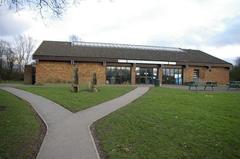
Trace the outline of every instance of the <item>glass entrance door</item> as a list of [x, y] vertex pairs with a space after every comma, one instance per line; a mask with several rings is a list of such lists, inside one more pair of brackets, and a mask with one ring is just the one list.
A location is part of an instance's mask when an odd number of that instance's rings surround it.
[[148, 68], [136, 67], [136, 83], [139, 84], [153, 84], [154, 80], [155, 78], [156, 80], [157, 74], [157, 68]]

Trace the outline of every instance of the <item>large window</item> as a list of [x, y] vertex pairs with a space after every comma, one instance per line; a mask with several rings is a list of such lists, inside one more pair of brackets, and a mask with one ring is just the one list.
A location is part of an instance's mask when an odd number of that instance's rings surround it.
[[107, 67], [106, 76], [107, 83], [112, 84], [129, 84], [131, 81], [130, 67]]
[[163, 68], [163, 84], [182, 84], [182, 69], [180, 68]]
[[157, 79], [157, 68], [148, 68], [136, 67], [136, 83], [139, 84], [153, 84], [154, 80]]

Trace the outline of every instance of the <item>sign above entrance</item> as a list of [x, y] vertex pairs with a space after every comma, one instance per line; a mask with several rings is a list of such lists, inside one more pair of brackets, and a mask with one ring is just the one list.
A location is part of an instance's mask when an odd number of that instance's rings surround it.
[[176, 62], [172, 62], [162, 61], [152, 61], [138, 60], [132, 60], [118, 59], [118, 62], [121, 63], [134, 63], [149, 64], [159, 64], [172, 65], [176, 65]]

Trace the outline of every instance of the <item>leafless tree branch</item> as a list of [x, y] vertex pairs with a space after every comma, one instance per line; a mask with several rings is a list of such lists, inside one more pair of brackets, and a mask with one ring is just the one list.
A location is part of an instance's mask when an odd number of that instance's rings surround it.
[[10, 43], [6, 41], [0, 40], [0, 54], [3, 58], [3, 55], [6, 59], [6, 66], [9, 71], [9, 73], [12, 73], [13, 69], [13, 67], [17, 59], [17, 57], [15, 53], [15, 52], [12, 51]]
[[14, 50], [17, 55], [17, 61], [16, 61], [19, 67], [19, 71], [23, 71], [25, 65], [28, 64], [29, 64], [32, 52], [34, 51], [35, 44], [33, 39], [31, 37], [23, 35], [20, 35], [15, 38], [15, 45]]
[[22, 9], [26, 8], [27, 7], [31, 8], [35, 8], [39, 10], [41, 16], [44, 17], [44, 14], [42, 13], [50, 13], [55, 16], [60, 17], [63, 13], [67, 6], [67, 0], [1, 0], [0, 2], [0, 6], [5, 6], [9, 8], [9, 9], [13, 9], [17, 12]]

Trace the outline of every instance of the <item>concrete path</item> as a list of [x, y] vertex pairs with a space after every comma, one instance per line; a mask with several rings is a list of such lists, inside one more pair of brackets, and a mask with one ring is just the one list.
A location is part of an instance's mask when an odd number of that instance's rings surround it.
[[29, 102], [34, 108], [47, 125], [47, 132], [38, 154], [37, 159], [98, 159], [99, 157], [94, 141], [89, 128], [91, 124], [97, 120], [130, 103], [144, 94], [149, 90], [149, 87], [139, 87], [128, 93], [120, 97], [79, 112], [73, 113], [64, 108], [57, 104], [47, 99], [37, 95], [21, 90], [15, 88], [5, 87], [1, 87], [1, 89], [5, 90]]

